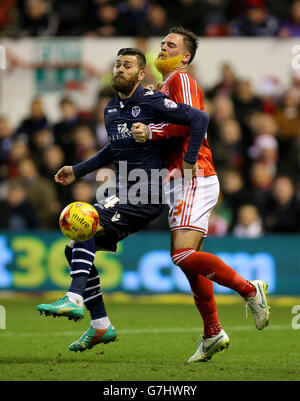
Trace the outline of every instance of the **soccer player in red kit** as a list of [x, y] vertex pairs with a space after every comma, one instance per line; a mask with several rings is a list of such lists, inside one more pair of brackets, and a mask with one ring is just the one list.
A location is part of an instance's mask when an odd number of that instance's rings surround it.
[[[204, 328], [204, 335], [196, 352], [188, 359], [187, 363], [198, 361], [207, 361], [217, 352], [227, 348], [230, 340], [228, 336], [221, 326], [218, 316], [213, 286], [214, 281], [239, 293], [246, 300], [246, 306], [252, 311], [256, 327], [260, 330], [267, 326], [269, 319], [269, 308], [266, 297], [267, 291], [267, 285], [261, 280], [248, 281], [242, 277], [218, 257], [210, 253], [202, 252], [203, 243], [208, 231], [208, 222], [211, 211], [217, 202], [219, 194], [219, 183], [213, 162], [212, 155], [207, 139], [205, 138], [199, 152], [197, 163], [193, 166], [183, 160], [189, 141], [189, 127], [170, 124], [148, 124], [137, 123], [133, 125], [132, 134], [137, 142], [175, 138], [175, 146], [171, 146], [174, 139], [167, 142], [169, 150], [166, 161], [166, 165], [172, 178], [165, 186], [165, 193], [173, 192], [174, 197], [169, 202], [169, 226], [171, 233], [171, 255], [173, 262], [183, 270], [190, 284], [195, 303], [202, 317]], [[176, 27], [171, 29], [161, 43], [161, 50], [155, 62], [156, 68], [162, 73], [163, 83], [160, 90], [167, 95], [175, 102], [184, 103], [203, 110], [204, 106], [203, 93], [196, 81], [188, 74], [187, 69], [194, 57], [197, 49], [198, 43], [197, 37], [191, 32], [181, 27]], [[182, 179], [175, 173], [183, 169], [192, 170], [193, 176], [186, 185], [182, 185]]]

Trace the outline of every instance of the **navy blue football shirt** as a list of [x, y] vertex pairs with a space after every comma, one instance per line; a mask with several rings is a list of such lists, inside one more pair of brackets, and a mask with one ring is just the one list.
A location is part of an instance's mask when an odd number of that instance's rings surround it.
[[[114, 162], [116, 169], [117, 182], [121, 182], [122, 173], [127, 185], [127, 190], [138, 181], [129, 179], [130, 173], [135, 169], [142, 169], [148, 177], [150, 183], [151, 175], [156, 170], [160, 170], [164, 168], [160, 144], [156, 141], [149, 140], [144, 143], [137, 143], [134, 139], [131, 132], [131, 128], [134, 123], [140, 122], [147, 125], [151, 123], [159, 124], [163, 122], [190, 126], [190, 142], [184, 160], [192, 164], [196, 163], [198, 154], [208, 126], [209, 116], [204, 112], [185, 104], [178, 104], [169, 99], [166, 95], [158, 91], [153, 91], [143, 88], [141, 83], [136, 89], [130, 98], [122, 99], [117, 95], [107, 104], [104, 113], [106, 130], [108, 135], [109, 143], [93, 157], [72, 167], [76, 178], [81, 177], [110, 163]], [[122, 171], [119, 166], [123, 167], [126, 161], [126, 171]]]

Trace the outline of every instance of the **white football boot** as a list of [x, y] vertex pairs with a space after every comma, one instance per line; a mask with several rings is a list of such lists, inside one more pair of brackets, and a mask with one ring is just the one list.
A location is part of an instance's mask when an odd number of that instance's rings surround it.
[[193, 362], [205, 362], [211, 359], [213, 355], [217, 352], [222, 351], [228, 348], [230, 341], [229, 337], [223, 329], [216, 335], [216, 336], [204, 339], [203, 338], [196, 352], [193, 356], [188, 359], [187, 364]]
[[270, 307], [268, 305], [267, 300], [267, 296], [268, 292], [267, 289], [268, 285], [261, 280], [254, 280], [249, 282], [256, 288], [256, 295], [253, 297], [245, 299], [246, 303], [246, 317], [247, 315], [248, 308], [250, 309], [253, 315], [256, 328], [260, 330], [264, 329], [269, 323], [269, 316], [270, 312], [269, 311]]

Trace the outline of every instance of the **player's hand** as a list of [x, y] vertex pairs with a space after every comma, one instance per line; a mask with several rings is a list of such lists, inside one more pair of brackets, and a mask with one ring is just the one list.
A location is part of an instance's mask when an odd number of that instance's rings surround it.
[[[185, 171], [186, 170], [191, 170], [192, 172], [192, 177], [196, 176], [196, 173], [198, 169], [198, 165], [197, 163], [193, 164], [189, 163], [185, 161], [184, 160], [182, 166], [184, 173]], [[190, 174], [189, 171], [186, 172], [188, 173], [184, 175], [188, 175]]]
[[132, 126], [131, 130], [133, 138], [134, 138], [137, 143], [142, 143], [146, 142], [149, 138], [149, 130], [148, 126], [142, 123], [134, 123]]
[[58, 171], [54, 177], [55, 182], [59, 183], [63, 185], [68, 185], [75, 181], [76, 179], [76, 178], [73, 171], [73, 167], [71, 166], [64, 166]]
[[156, 83], [156, 90], [159, 91], [160, 91], [160, 90], [162, 87], [162, 81], [161, 83], [160, 81]]

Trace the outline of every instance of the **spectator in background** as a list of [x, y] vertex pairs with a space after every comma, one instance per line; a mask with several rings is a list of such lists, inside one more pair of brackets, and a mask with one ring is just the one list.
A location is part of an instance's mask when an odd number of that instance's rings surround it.
[[218, 141], [220, 136], [219, 132], [222, 125], [227, 119], [234, 119], [235, 117], [234, 106], [232, 101], [229, 96], [221, 95], [217, 95], [212, 99], [211, 106], [211, 110], [209, 126], [208, 130], [209, 134], [209, 138], [211, 138], [211, 141]]
[[300, 138], [300, 99], [298, 93], [295, 89], [291, 88], [284, 94], [282, 104], [278, 107], [275, 115], [279, 128], [279, 139], [284, 142]]
[[274, 172], [267, 165], [262, 163], [256, 162], [251, 166], [250, 175], [251, 196], [247, 199], [251, 199], [253, 203], [257, 206], [259, 211], [261, 215], [264, 215], [269, 197], [274, 178]]
[[231, 212], [232, 216], [232, 221], [235, 222], [237, 209], [243, 204], [249, 201], [249, 193], [245, 186], [245, 182], [243, 176], [238, 170], [234, 169], [228, 169], [220, 173], [221, 193], [222, 197], [223, 207], [224, 209], [229, 208]]
[[235, 111], [236, 116], [239, 121], [243, 124], [247, 125], [249, 122], [249, 118], [253, 112], [258, 111], [263, 111], [263, 105], [261, 99], [255, 95], [253, 88], [250, 81], [245, 79], [242, 79], [237, 82], [236, 88], [233, 94], [233, 100]]
[[221, 65], [220, 73], [221, 71], [221, 76], [218, 83], [206, 92], [206, 95], [210, 98], [214, 97], [218, 95], [223, 95], [231, 97], [236, 86], [237, 82], [236, 74], [235, 73], [232, 67], [227, 63], [225, 63]]
[[[171, 6], [166, 9], [168, 17], [176, 21], [173, 25], [181, 25], [195, 33], [197, 35], [204, 35], [206, 10], [203, 2], [199, 2], [198, 0], [174, 0]], [[165, 6], [163, 1], [161, 1], [161, 6]]]
[[54, 144], [54, 136], [51, 130], [45, 128], [34, 133], [32, 140], [32, 156], [36, 162], [39, 167], [41, 167], [43, 163], [43, 160], [45, 152]]
[[[75, 149], [76, 163], [78, 163], [88, 159], [96, 154], [98, 150], [96, 138], [93, 132], [89, 126], [85, 125], [81, 125], [76, 128], [74, 138]], [[84, 178], [86, 180], [95, 182], [97, 175], [97, 171], [87, 174]]]
[[161, 6], [157, 4], [153, 4], [148, 8], [145, 22], [139, 26], [138, 31], [138, 35], [147, 37], [152, 36], [160, 36], [160, 37], [164, 36], [166, 32], [174, 25], [174, 21], [171, 20], [167, 15], [165, 9]]
[[296, 69], [292, 69], [291, 72], [291, 82], [290, 89], [291, 89], [297, 94], [299, 101], [300, 99], [300, 69], [294, 70]]
[[7, 177], [16, 178], [20, 176], [20, 172], [19, 165], [20, 161], [30, 156], [30, 149], [27, 143], [20, 139], [14, 142], [11, 149], [10, 153], [9, 158], [6, 164], [7, 172]]
[[293, 2], [290, 13], [290, 18], [289, 20], [284, 22], [280, 27], [279, 34], [278, 34], [281, 38], [298, 37], [300, 36], [300, 0], [297, 0]]
[[40, 130], [47, 129], [49, 125], [47, 117], [45, 113], [43, 103], [40, 98], [35, 98], [31, 103], [30, 109], [30, 113], [28, 117], [24, 119], [16, 131], [16, 137], [20, 138], [23, 140], [28, 142], [30, 147], [34, 146], [33, 145], [33, 138], [35, 133]]
[[61, 148], [57, 145], [53, 145], [47, 148], [47, 149], [43, 154], [43, 164], [41, 170], [42, 175], [50, 180], [53, 180], [54, 176], [59, 169], [65, 164], [65, 156]]
[[7, 200], [0, 202], [0, 228], [3, 228], [15, 230], [20, 230], [33, 229], [38, 228], [38, 221], [35, 209], [32, 204], [28, 199], [25, 190], [21, 184], [17, 181], [11, 181], [8, 186]]
[[230, 226], [228, 220], [222, 215], [217, 212], [216, 209], [213, 209], [210, 216], [209, 222], [208, 235], [211, 236], [216, 236], [220, 237], [224, 236], [228, 233]]
[[117, 6], [111, 1], [106, 0], [98, 4], [93, 15], [92, 15], [87, 28], [86, 34], [90, 36], [93, 35], [109, 37], [114, 36], [123, 36], [127, 34], [128, 26], [124, 17], [120, 12]]
[[233, 229], [233, 234], [240, 238], [257, 238], [263, 234], [263, 228], [262, 221], [256, 206], [252, 204], [246, 204], [241, 206], [238, 210], [237, 215], [237, 221]]
[[[65, 164], [65, 155], [62, 150], [58, 145], [53, 145], [43, 153], [43, 164], [40, 171], [43, 176], [50, 181], [53, 182], [54, 176], [59, 169]], [[59, 202], [62, 207], [67, 204], [71, 202], [71, 187], [69, 186], [56, 185], [56, 190]]]
[[212, 149], [214, 157], [214, 162], [217, 170], [223, 170], [224, 168], [243, 169], [245, 162], [245, 152], [240, 125], [238, 121], [234, 119], [230, 118], [225, 120], [223, 124], [220, 126], [219, 133], [219, 140], [212, 143]]
[[53, 0], [53, 9], [58, 16], [58, 25], [56, 35], [59, 36], [79, 36], [83, 35], [87, 21], [89, 21], [87, 13], [87, 0]]
[[280, 95], [281, 90], [280, 85], [280, 80], [277, 78], [273, 76], [264, 76], [261, 81], [258, 95], [262, 101], [263, 109], [265, 113], [274, 115], [276, 111], [278, 98]]
[[127, 30], [126, 35], [131, 36], [139, 36], [139, 29], [146, 24], [146, 20], [148, 12], [150, 6], [150, 2], [146, 0], [128, 0], [126, 1], [122, 1], [118, 8], [121, 14], [126, 22], [127, 26]]
[[230, 4], [230, 0], [224, 0], [220, 1], [212, 0], [200, 0], [203, 7], [203, 11], [205, 16], [204, 22], [205, 30], [205, 36], [212, 37], [219, 37], [228, 35], [228, 21], [227, 10]]
[[16, 0], [8, 0], [0, 2], [0, 37], [2, 35], [1, 34], [6, 35], [6, 36], [12, 33], [14, 28], [13, 26], [15, 21], [15, 10]]
[[289, 176], [278, 176], [275, 181], [272, 190], [272, 194], [266, 209], [264, 221], [265, 227], [267, 232], [288, 233], [295, 233], [300, 231], [300, 201], [296, 198], [294, 185]]
[[54, 132], [55, 144], [59, 145], [62, 149], [66, 157], [66, 163], [70, 165], [74, 164], [75, 160], [75, 156], [74, 133], [80, 122], [78, 117], [78, 113], [77, 108], [74, 102], [69, 98], [63, 97], [60, 102], [61, 118], [54, 126]]
[[223, 95], [217, 95], [213, 100], [213, 110], [212, 108], [213, 117], [217, 122], [222, 123], [227, 119], [230, 118], [234, 118], [235, 114], [234, 110], [234, 106], [230, 98], [230, 97]]
[[86, 202], [91, 204], [95, 203], [95, 193], [94, 189], [91, 184], [86, 181], [81, 181], [76, 182], [73, 186], [72, 184], [71, 195], [71, 202], [78, 201]]
[[61, 209], [61, 205], [58, 203], [56, 191], [53, 183], [46, 179], [40, 175], [32, 158], [26, 158], [19, 162], [20, 181], [27, 194], [29, 200], [35, 208], [37, 213], [39, 223], [39, 227], [47, 229], [57, 227], [57, 216]]
[[279, 171], [283, 171], [295, 177], [300, 174], [299, 151], [300, 153], [300, 98], [297, 89], [293, 87], [286, 92], [283, 98], [282, 104], [277, 109], [275, 116], [279, 129], [278, 134], [280, 157], [278, 164]]
[[108, 138], [104, 120], [104, 110], [106, 106], [110, 99], [105, 97], [100, 97], [98, 100], [96, 107], [95, 114], [94, 129], [96, 133], [97, 144], [100, 149], [105, 146], [108, 142]]
[[246, 11], [244, 15], [232, 21], [229, 26], [229, 32], [231, 36], [276, 36], [278, 32], [279, 26], [277, 19], [273, 16], [268, 14], [267, 10], [262, 0], [246, 0]]
[[25, 15], [19, 14], [17, 30], [17, 36], [19, 37], [28, 36], [32, 37], [43, 36], [55, 36], [58, 26], [58, 18], [56, 14], [51, 10], [51, 4], [45, 0], [26, 0], [24, 12]]
[[89, 152], [97, 152], [96, 139], [94, 134], [88, 125], [81, 125], [76, 128], [74, 135], [75, 148], [77, 163], [86, 160], [91, 156], [87, 155], [91, 153]]
[[290, 9], [293, 2], [293, 0], [264, 0], [264, 2], [266, 6], [269, 13], [275, 16], [278, 20], [287, 19], [290, 13]]
[[262, 163], [268, 166], [274, 175], [276, 174], [277, 165], [278, 159], [278, 142], [276, 136], [278, 129], [277, 125], [274, 118], [271, 115], [263, 113], [258, 113], [257, 121], [255, 125], [254, 132], [255, 136], [254, 141], [252, 145], [249, 149], [249, 154], [252, 159], [256, 162]]
[[[4, 163], [8, 160], [10, 151], [13, 145], [13, 136], [14, 132], [7, 117], [3, 115], [2, 117], [0, 114], [0, 167], [1, 169], [3, 163]], [[0, 181], [1, 179], [1, 172], [0, 174]]]

